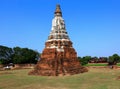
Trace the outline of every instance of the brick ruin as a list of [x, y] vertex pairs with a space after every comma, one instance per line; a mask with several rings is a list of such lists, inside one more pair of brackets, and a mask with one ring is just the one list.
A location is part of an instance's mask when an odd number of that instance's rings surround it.
[[72, 45], [72, 42], [71, 42], [69, 37], [66, 31], [64, 20], [62, 17], [62, 13], [61, 10], [60, 5], [57, 5], [56, 8], [55, 13], [54, 11], [55, 16], [53, 20], [52, 21], [52, 26], [50, 34], [48, 37], [48, 39], [45, 44], [45, 47], [41, 55], [40, 59], [36, 65], [33, 71], [29, 72], [30, 75], [36, 75], [47, 76], [51, 76], [68, 75], [78, 74], [81, 73], [89, 71], [84, 67], [81, 66], [79, 60], [77, 58], [77, 54], [75, 50]]

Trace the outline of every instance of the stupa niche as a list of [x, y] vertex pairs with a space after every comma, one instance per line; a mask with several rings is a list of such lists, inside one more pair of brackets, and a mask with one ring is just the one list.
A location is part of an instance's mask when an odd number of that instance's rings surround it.
[[71, 75], [85, 72], [89, 71], [86, 68], [81, 66], [79, 60], [77, 58], [77, 54], [75, 50], [72, 45], [72, 43], [68, 35], [65, 27], [65, 23], [63, 17], [62, 19], [62, 14], [61, 10], [60, 5], [57, 5], [56, 8], [55, 13], [54, 11], [55, 16], [52, 21], [52, 26], [50, 34], [48, 37], [48, 39], [45, 44], [45, 47], [41, 55], [40, 60], [36, 65], [35, 69], [28, 74], [30, 74], [37, 75], [48, 76], [52, 76], [67, 75]]

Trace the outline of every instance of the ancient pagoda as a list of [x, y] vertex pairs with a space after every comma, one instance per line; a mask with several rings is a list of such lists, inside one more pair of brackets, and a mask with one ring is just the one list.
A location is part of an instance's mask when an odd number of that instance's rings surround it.
[[40, 59], [37, 64], [34, 70], [29, 73], [29, 74], [45, 76], [51, 76], [68, 75], [78, 74], [80, 73], [87, 72], [87, 70], [86, 68], [81, 66], [79, 60], [77, 58], [77, 54], [75, 50], [72, 45], [72, 43], [67, 33], [64, 20], [62, 17], [62, 13], [61, 10], [60, 5], [58, 5], [57, 4], [56, 9], [54, 13], [54, 17], [52, 21], [52, 26], [50, 34], [48, 37], [48, 39], [45, 44], [45, 47], [40, 57]]

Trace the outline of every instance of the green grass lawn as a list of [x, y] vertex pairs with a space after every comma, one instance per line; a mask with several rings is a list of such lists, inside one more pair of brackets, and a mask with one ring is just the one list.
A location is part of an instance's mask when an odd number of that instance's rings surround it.
[[90, 63], [88, 64], [84, 65], [86, 66], [107, 66], [109, 64], [105, 63]]
[[[108, 63], [89, 63], [87, 64], [83, 66], [108, 66]], [[117, 63], [117, 66], [120, 66], [120, 63]]]
[[49, 77], [41, 76], [32, 76], [28, 75], [28, 71], [29, 73], [30, 69], [15, 70], [1, 71], [0, 72], [0, 89], [120, 89], [120, 80], [117, 79], [118, 76], [120, 76], [120, 69], [115, 69], [115, 70], [104, 68], [100, 68], [96, 69], [94, 68], [90, 68], [88, 72], [81, 74], [74, 75], [70, 76]]
[[120, 63], [117, 63], [117, 66], [120, 66]]

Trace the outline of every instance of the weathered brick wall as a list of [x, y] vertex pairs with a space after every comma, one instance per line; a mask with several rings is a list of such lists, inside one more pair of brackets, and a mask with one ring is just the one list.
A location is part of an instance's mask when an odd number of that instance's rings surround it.
[[74, 49], [74, 48], [67, 46], [69, 47], [64, 47], [64, 52], [58, 52], [56, 48], [45, 48], [42, 53], [41, 55], [41, 59], [37, 64], [34, 70], [29, 73], [30, 74], [38, 75], [47, 76], [52, 76], [67, 75], [71, 75], [81, 73], [89, 71], [84, 67], [81, 66], [80, 63], [77, 58], [77, 54]]

